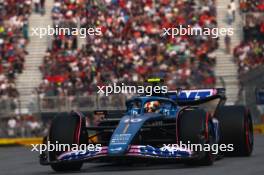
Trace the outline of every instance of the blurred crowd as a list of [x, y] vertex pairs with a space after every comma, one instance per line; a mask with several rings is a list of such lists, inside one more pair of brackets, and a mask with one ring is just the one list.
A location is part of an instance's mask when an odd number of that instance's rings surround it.
[[215, 84], [215, 76], [214, 72], [215, 60], [214, 50], [218, 47], [217, 40], [209, 36], [178, 36], [174, 39], [168, 36], [162, 37], [163, 28], [170, 28], [189, 25], [193, 27], [202, 28], [206, 27], [213, 28], [217, 27], [216, 17], [215, 0], [186, 1], [184, 0], [173, 1], [163, 0], [159, 1], [147, 0], [130, 0], [126, 1], [122, 0], [108, 0], [103, 4], [98, 1], [82, 0], [84, 1], [66, 0], [56, 0], [52, 13], [54, 25], [62, 27], [75, 27], [79, 25], [86, 28], [94, 27], [101, 28], [102, 36], [87, 36], [85, 45], [77, 50], [78, 37], [69, 35], [63, 36], [54, 36], [51, 48], [47, 50], [41, 70], [43, 74], [43, 83], [39, 86], [39, 91], [43, 96], [60, 95], [65, 95], [88, 94], [94, 91], [95, 85], [118, 82], [123, 82], [127, 83], [143, 81], [149, 76], [156, 76], [163, 77], [170, 88], [183, 87], [181, 88], [213, 87]]
[[239, 0], [240, 2], [240, 7], [241, 11], [246, 12], [264, 12], [264, 0]]
[[31, 0], [0, 0], [0, 101], [1, 103], [8, 98], [12, 100], [13, 106], [17, 104], [18, 92], [16, 88], [15, 81], [16, 75], [22, 73], [25, 56], [27, 53], [25, 48], [29, 40], [28, 31], [28, 19], [31, 12]]
[[29, 115], [26, 115], [22, 116], [18, 116], [6, 118], [2, 118], [0, 122], [0, 137], [4, 138], [11, 137], [9, 138], [16, 137], [35, 137], [47, 135], [50, 124], [50, 121], [45, 123], [37, 118], [33, 116]]
[[[70, 34], [62, 35], [53, 35], [52, 46], [49, 50], [48, 48], [44, 58], [43, 65], [39, 68], [43, 74], [43, 81], [39, 87], [38, 91], [41, 97], [46, 96], [51, 96], [78, 95], [75, 93], [87, 92], [87, 90], [82, 92], [83, 85], [87, 82], [83, 79], [77, 79], [77, 77], [81, 77], [77, 74], [82, 74], [82, 70], [79, 70], [80, 58], [84, 57], [81, 51], [77, 50], [77, 37]], [[52, 10], [52, 15], [53, 25], [55, 29], [56, 27], [63, 28], [77, 28], [81, 16], [85, 16], [83, 12], [86, 10], [86, 3], [81, 1], [77, 2], [73, 1], [55, 1], [54, 6]], [[88, 69], [90, 68], [89, 65], [84, 65]], [[78, 80], [78, 83], [74, 82]]]
[[249, 13], [245, 15], [245, 23], [243, 27], [244, 35], [244, 39], [247, 40], [257, 39], [260, 40], [264, 40], [264, 14], [262, 13]]
[[42, 15], [46, 14], [45, 13], [45, 0], [33, 0], [34, 8], [35, 13], [40, 13]]
[[[97, 86], [123, 82], [129, 85], [135, 82], [144, 82], [149, 76], [156, 76], [164, 78], [170, 89], [183, 88], [210, 88], [215, 86], [216, 79], [214, 70], [216, 62], [216, 56], [214, 52], [218, 47], [218, 39], [211, 36], [177, 36], [173, 38], [169, 36], [162, 36], [163, 29], [174, 28], [181, 26], [197, 28], [217, 28], [215, 0], [179, 0], [175, 1], [165, 0], [156, 1], [151, 0], [54, 0], [52, 11], [52, 19], [54, 28], [101, 28], [102, 36], [87, 36], [84, 40], [83, 45], [78, 46], [80, 40], [78, 36], [69, 34], [63, 35], [54, 35], [43, 59], [43, 64], [39, 67], [44, 79], [37, 89], [39, 97], [57, 96], [59, 100], [44, 100], [42, 105], [50, 107], [59, 106], [67, 106], [73, 104], [80, 106], [85, 104], [91, 106], [94, 100], [80, 98], [98, 91]], [[15, 83], [16, 76], [23, 72], [24, 59], [27, 53], [25, 48], [29, 41], [28, 20], [32, 6], [35, 12], [43, 15], [45, 11], [45, 0], [0, 0], [0, 113], [2, 104], [8, 98], [13, 100], [12, 108], [16, 108], [18, 94]], [[240, 76], [247, 72], [264, 63], [264, 15], [260, 13], [264, 11], [264, 0], [240, 0], [240, 12], [246, 12], [243, 29], [244, 33], [244, 39], [234, 50], [234, 58], [239, 67]], [[44, 122], [32, 116], [21, 116], [3, 119], [0, 123], [0, 137], [16, 137], [39, 136], [45, 135], [48, 131], [50, 122]], [[231, 0], [228, 6], [227, 24], [231, 25], [235, 21], [236, 1]], [[231, 52], [231, 39], [225, 36], [225, 42], [227, 46], [227, 53]], [[100, 106], [109, 106], [106, 98]], [[121, 98], [115, 98], [117, 105]], [[72, 97], [69, 103], [65, 98]]]
[[234, 52], [235, 60], [238, 64], [239, 68], [239, 73], [242, 77], [242, 74], [248, 72], [248, 71], [253, 69], [262, 64], [264, 64], [264, 41], [251, 40], [248, 40], [241, 42], [240, 45], [235, 48]]
[[[236, 62], [237, 62], [239, 69], [239, 75], [241, 76], [251, 70], [259, 66], [264, 64], [264, 17], [263, 13], [258, 13], [254, 11], [256, 10], [251, 10], [245, 14], [244, 26], [243, 27], [244, 38], [242, 42], [234, 49], [234, 57]], [[260, 4], [264, 2], [259, 1], [255, 1]], [[252, 4], [256, 4], [258, 3], [254, 3]]]

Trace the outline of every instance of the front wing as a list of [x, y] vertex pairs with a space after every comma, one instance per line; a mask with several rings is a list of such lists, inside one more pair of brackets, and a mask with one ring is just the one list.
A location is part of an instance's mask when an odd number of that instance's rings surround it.
[[[87, 162], [97, 160], [107, 160], [112, 159], [110, 160], [121, 159], [134, 158], [138, 159], [142, 158], [153, 159], [158, 159], [177, 160], [194, 159], [199, 157], [199, 155], [187, 149], [183, 148], [172, 149], [167, 147], [157, 148], [147, 145], [131, 145], [126, 153], [122, 155], [118, 155], [112, 156], [108, 155], [108, 148], [107, 146], [101, 147], [102, 148], [94, 151], [71, 151], [63, 153], [59, 156], [58, 156], [56, 161], [49, 161], [48, 158], [41, 158], [39, 162], [43, 165], [49, 165], [53, 163], [69, 162], [80, 161]], [[117, 149], [119, 148], [114, 148]]]

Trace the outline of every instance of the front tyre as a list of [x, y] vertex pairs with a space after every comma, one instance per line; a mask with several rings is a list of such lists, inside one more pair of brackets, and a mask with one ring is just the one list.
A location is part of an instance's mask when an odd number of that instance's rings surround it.
[[[198, 144], [202, 146], [202, 149], [205, 144], [207, 144], [212, 145], [214, 141], [213, 134], [210, 125], [210, 114], [201, 109], [192, 109], [188, 110], [188, 109], [182, 112], [178, 117], [177, 121], [178, 141], [180, 141], [184, 144]], [[210, 151], [198, 151], [199, 158], [196, 159], [192, 161], [188, 161], [184, 164], [191, 165], [212, 165], [214, 161], [215, 157], [215, 155]]]
[[[70, 144], [68, 145], [77, 144], [86, 144], [87, 134], [84, 129], [85, 123], [84, 125], [84, 120], [78, 115], [74, 112], [69, 113], [71, 114], [56, 117], [53, 121], [50, 129], [49, 138], [50, 143], [53, 144], [59, 143], [60, 144]], [[51, 164], [51, 168], [55, 171], [59, 172], [64, 171], [77, 171], [81, 169], [83, 163], [81, 162], [74, 162], [72, 163], [61, 163]], [[58, 159], [56, 158], [64, 152], [55, 151], [53, 152], [49, 152], [50, 160], [53, 161]]]

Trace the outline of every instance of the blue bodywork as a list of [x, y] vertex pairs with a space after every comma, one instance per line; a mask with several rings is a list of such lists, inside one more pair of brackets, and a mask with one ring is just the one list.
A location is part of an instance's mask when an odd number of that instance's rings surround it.
[[[171, 150], [163, 147], [161, 148], [155, 148], [149, 145], [132, 145], [133, 140], [146, 122], [155, 121], [160, 121], [168, 119], [176, 118], [178, 116], [178, 112], [182, 109], [175, 101], [176, 98], [187, 101], [201, 99], [214, 95], [215, 91], [212, 89], [207, 90], [199, 90], [183, 91], [178, 94], [174, 93], [170, 93], [169, 98], [163, 97], [146, 96], [142, 97], [135, 97], [128, 101], [127, 102], [127, 110], [126, 114], [122, 117], [118, 125], [114, 131], [109, 142], [108, 146], [96, 151], [76, 152], [71, 152], [65, 153], [59, 156], [59, 160], [76, 160], [94, 158], [96, 157], [105, 156], [109, 157], [133, 155], [134, 156], [157, 157], [170, 158], [187, 158], [192, 156], [192, 152], [189, 150], [180, 148]], [[144, 110], [144, 105], [151, 101], [157, 101], [162, 102], [158, 113], [146, 113]], [[209, 126], [213, 132], [215, 137], [215, 142], [218, 143], [219, 137], [219, 127], [217, 119], [210, 121]], [[135, 107], [131, 104], [137, 102], [137, 106]]]
[[[110, 156], [113, 155], [120, 155], [124, 154], [127, 150], [133, 139], [142, 127], [146, 121], [164, 120], [167, 118], [175, 118], [177, 113], [180, 109], [180, 108], [176, 106], [175, 102], [167, 98], [157, 97], [136, 97], [127, 102], [128, 108], [127, 114], [121, 119], [110, 140], [108, 152]], [[167, 105], [162, 106], [159, 113], [146, 113], [145, 114], [143, 105], [150, 101], [160, 101], [165, 102], [163, 103]], [[135, 109], [129, 107], [129, 102], [139, 101], [141, 105], [138, 109], [139, 110]]]

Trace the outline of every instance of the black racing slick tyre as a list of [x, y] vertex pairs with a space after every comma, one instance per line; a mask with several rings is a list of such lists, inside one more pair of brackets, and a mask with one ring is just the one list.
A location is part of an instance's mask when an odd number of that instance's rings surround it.
[[[209, 130], [210, 120], [210, 114], [201, 109], [192, 109], [190, 110], [184, 110], [181, 114], [180, 112], [179, 116], [177, 120], [178, 141], [178, 145], [181, 140], [181, 143], [186, 144], [200, 144], [202, 145], [207, 144], [212, 145], [213, 143], [213, 135], [210, 129]], [[195, 159], [184, 162], [186, 165], [199, 166], [203, 166], [212, 165], [215, 159], [214, 153], [213, 155], [211, 151], [206, 151], [200, 150], [196, 152], [199, 156]]]
[[[84, 130], [85, 122], [84, 124], [84, 119], [78, 115], [74, 112], [71, 112], [70, 114], [58, 116], [53, 120], [50, 130], [49, 136], [49, 140], [51, 144], [70, 144], [68, 145], [77, 144], [84, 144], [86, 143], [87, 135], [86, 131]], [[77, 171], [81, 169], [83, 163], [81, 162], [72, 162], [70, 163], [59, 163], [51, 164], [51, 168], [55, 171], [59, 172], [64, 171]], [[49, 156], [51, 161], [57, 160], [58, 156], [64, 152], [60, 152], [52, 151], [54, 152], [49, 152]]]
[[252, 120], [250, 112], [246, 107], [242, 106], [224, 106], [220, 108], [219, 107], [219, 112], [217, 113], [217, 117], [219, 121], [220, 125], [220, 143], [228, 145], [229, 144], [233, 144], [233, 151], [228, 152], [224, 152], [225, 157], [226, 156], [250, 156], [253, 150], [254, 141]]

